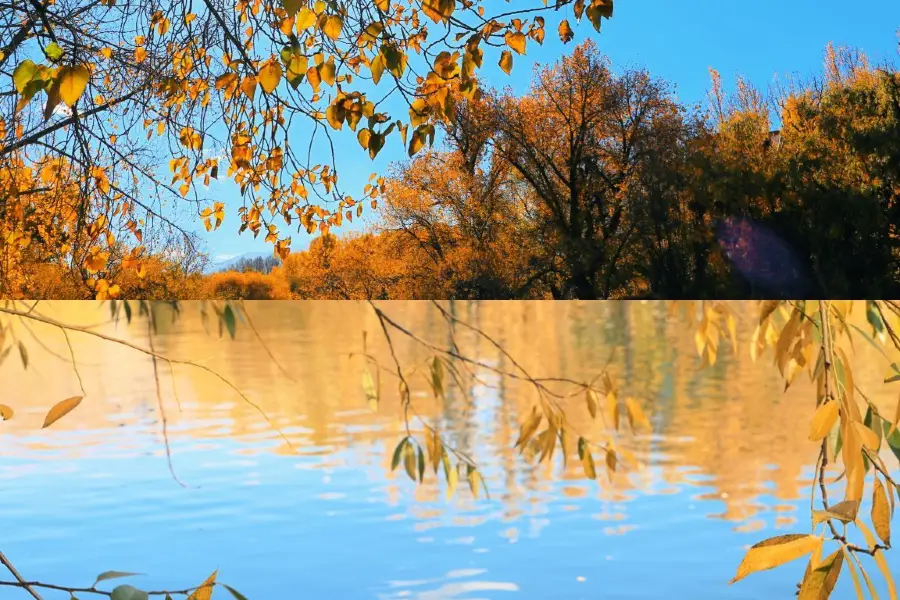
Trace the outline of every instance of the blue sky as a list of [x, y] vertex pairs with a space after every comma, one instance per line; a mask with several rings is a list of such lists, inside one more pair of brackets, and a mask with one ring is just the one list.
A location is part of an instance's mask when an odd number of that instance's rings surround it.
[[[759, 87], [766, 87], [777, 74], [813, 75], [820, 72], [824, 48], [829, 41], [862, 49], [874, 62], [897, 59], [897, 31], [900, 26], [900, 3], [896, 0], [869, 0], [854, 7], [842, 0], [758, 0], [752, 4], [723, 0], [617, 0], [614, 18], [604, 22], [601, 33], [596, 34], [586, 20], [576, 28], [575, 44], [590, 36], [612, 60], [614, 70], [624, 66], [645, 67], [653, 74], [675, 84], [679, 98], [688, 105], [703, 101], [709, 86], [709, 67], [719, 71], [728, 90], [740, 74]], [[334, 135], [338, 171], [344, 191], [358, 197], [371, 172], [385, 173], [390, 163], [406, 158], [398, 139], [390, 140], [374, 162], [360, 149], [353, 133], [346, 130]], [[213, 260], [249, 252], [271, 252], [271, 246], [264, 243], [261, 235], [256, 241], [248, 231], [238, 237], [236, 209], [241, 203], [236, 187], [226, 182], [216, 184], [208, 191], [209, 198], [226, 202], [229, 214], [220, 230], [210, 233], [198, 229]], [[494, 56], [481, 75], [488, 85], [526, 91], [534, 64], [552, 62], [573, 46], [563, 46], [554, 32], [559, 19], [549, 13], [544, 47], [530, 43], [527, 57], [516, 57], [512, 76], [507, 76], [494, 65]], [[312, 238], [304, 232], [291, 232], [293, 251], [305, 249]], [[371, 223], [377, 213], [350, 226], [357, 230]]]

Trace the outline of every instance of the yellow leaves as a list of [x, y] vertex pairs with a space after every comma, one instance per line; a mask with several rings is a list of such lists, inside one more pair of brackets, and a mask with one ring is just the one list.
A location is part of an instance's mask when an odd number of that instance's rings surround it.
[[263, 90], [267, 94], [271, 94], [276, 88], [282, 77], [282, 67], [280, 63], [275, 60], [270, 60], [259, 70], [258, 81]]
[[890, 546], [890, 531], [891, 511], [884, 486], [876, 475], [874, 482], [871, 516], [873, 525], [876, 533], [886, 546]]
[[825, 438], [832, 429], [836, 423], [839, 415], [840, 402], [832, 401], [826, 401], [818, 407], [811, 423], [809, 438], [810, 441], [819, 441]]
[[[224, 220], [225, 213], [224, 212], [224, 204], [220, 202], [215, 202], [212, 208], [208, 207], [201, 211], [200, 215], [204, 222], [204, 225], [207, 231], [219, 228]], [[215, 218], [215, 225], [213, 228], [212, 218]]]
[[75, 396], [66, 399], [54, 405], [46, 415], [42, 428], [46, 428], [68, 414], [79, 405], [83, 398], [82, 396]]
[[522, 32], [508, 31], [505, 36], [505, 42], [507, 46], [519, 54], [524, 55], [526, 52], [526, 44], [527, 38]]
[[136, 63], [140, 64], [146, 60], [147, 54], [146, 48], [142, 46], [137, 46], [134, 51], [134, 56]]
[[100, 54], [106, 59], [108, 60], [112, 58], [112, 52], [111, 48], [107, 47], [105, 47], [100, 50]]
[[14, 414], [13, 409], [7, 405], [3, 404], [0, 404], [0, 420], [8, 420], [12, 418]]
[[217, 569], [192, 593], [188, 596], [187, 600], [211, 600], [214, 586], [216, 581], [217, 573]]
[[501, 53], [501, 57], [499, 63], [500, 68], [507, 74], [510, 75], [513, 67], [513, 59], [512, 55], [509, 51], [505, 50]]
[[193, 150], [201, 150], [203, 145], [203, 139], [200, 133], [193, 129], [188, 127], [185, 127], [180, 130], [179, 139], [180, 143], [187, 148]]
[[100, 251], [98, 247], [92, 247], [90, 252], [84, 262], [85, 269], [90, 273], [95, 273], [103, 270], [106, 266], [109, 255], [108, 253]]
[[519, 435], [515, 444], [514, 447], [519, 447], [521, 452], [537, 430], [540, 425], [543, 415], [537, 411], [537, 407], [533, 407], [532, 412], [528, 419], [521, 426]]
[[323, 14], [319, 16], [317, 23], [319, 29], [328, 37], [333, 41], [337, 41], [341, 34], [341, 31], [343, 27], [343, 18], [338, 15], [331, 15]]
[[60, 98], [67, 106], [72, 107], [84, 92], [90, 77], [90, 72], [87, 66], [80, 64], [79, 65], [62, 67], [57, 76], [57, 82]]
[[96, 299], [101, 300], [113, 299], [118, 298], [121, 294], [121, 288], [116, 284], [111, 284], [105, 279], [99, 279], [94, 286]]
[[823, 538], [819, 536], [800, 534], [789, 534], [770, 538], [756, 544], [749, 549], [739, 566], [736, 574], [730, 583], [734, 583], [753, 573], [774, 568], [797, 559], [812, 552], [822, 544]]

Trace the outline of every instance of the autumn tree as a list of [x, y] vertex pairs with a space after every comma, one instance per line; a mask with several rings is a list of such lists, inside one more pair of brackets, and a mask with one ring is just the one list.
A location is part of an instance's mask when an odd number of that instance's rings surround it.
[[[534, 192], [552, 245], [563, 258], [557, 296], [567, 298], [603, 298], [629, 291], [629, 282], [634, 276], [634, 264], [627, 261], [630, 248], [640, 232], [639, 206], [672, 201], [672, 185], [650, 187], [650, 179], [640, 180], [648, 165], [659, 154], [678, 151], [670, 147], [678, 142], [685, 115], [663, 83], [642, 71], [627, 71], [619, 76], [611, 71], [607, 59], [601, 56], [593, 43], [587, 42], [557, 63], [539, 70], [528, 94], [521, 98], [507, 95], [497, 101], [494, 112], [498, 134], [495, 151], [519, 173]], [[651, 193], [670, 195], [666, 198], [648, 200]]]

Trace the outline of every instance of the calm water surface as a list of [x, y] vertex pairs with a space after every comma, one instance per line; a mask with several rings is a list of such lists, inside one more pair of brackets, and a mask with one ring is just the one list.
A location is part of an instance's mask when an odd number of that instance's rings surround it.
[[[431, 475], [419, 488], [389, 467], [392, 449], [405, 431], [390, 384], [376, 414], [369, 409], [360, 386], [362, 331], [368, 331], [368, 348], [388, 365], [391, 359], [370, 309], [362, 303], [249, 303], [254, 326], [291, 377], [287, 379], [247, 327], [239, 325], [235, 342], [205, 332], [196, 305], [186, 302], [181, 320], [161, 319], [155, 350], [171, 357], [196, 360], [230, 378], [284, 431], [290, 445], [256, 411], [213, 376], [192, 367], [160, 365], [160, 385], [175, 473], [188, 487], [181, 487], [168, 470], [152, 364], [144, 355], [81, 335], [71, 338], [87, 397], [76, 411], [46, 431], [39, 428], [50, 405], [80, 391], [63, 338], [50, 327], [33, 326], [40, 344], [21, 326], [16, 327], [32, 358], [26, 372], [12, 355], [0, 369], [0, 400], [17, 408], [16, 419], [0, 424], [0, 547], [28, 579], [89, 586], [98, 572], [111, 569], [146, 573], [130, 582], [145, 589], [191, 587], [213, 571], [252, 600], [288, 599], [605, 598], [791, 598], [805, 566], [804, 560], [727, 585], [748, 545], [775, 534], [809, 531], [809, 484], [817, 447], [805, 439], [815, 392], [805, 376], [785, 394], [770, 355], [754, 365], [746, 349], [756, 313], [753, 304], [742, 305], [739, 353], [723, 346], [716, 366], [701, 372], [690, 327], [658, 303], [459, 303], [452, 309], [500, 340], [533, 376], [594, 377], [606, 363], [625, 394], [643, 399], [654, 429], [628, 443], [645, 467], [586, 482], [577, 464], [530, 465], [512, 449], [521, 421], [536, 399], [532, 390], [483, 371], [467, 396], [454, 389], [443, 402], [433, 399], [422, 377], [414, 393], [416, 408], [477, 459], [485, 474], [492, 498], [476, 500], [464, 489], [449, 502]], [[147, 345], [145, 323], [111, 325], [107, 309], [94, 303], [46, 303], [39, 309], [46, 315]], [[450, 344], [450, 333], [438, 313], [428, 303], [389, 303], [384, 310], [434, 344]], [[857, 345], [858, 383], [882, 406], [893, 408], [897, 392], [879, 384], [886, 362], [865, 343]], [[455, 334], [461, 346], [487, 364], [512, 368], [492, 347], [460, 329]], [[408, 339], [395, 338], [405, 365], [428, 359], [429, 354]], [[577, 402], [570, 417], [588, 433], [598, 427]], [[834, 598], [853, 597], [851, 580], [845, 572]], [[0, 587], [0, 599], [27, 599], [23, 591]], [[887, 553], [891, 568], [900, 573], [900, 552]], [[887, 591], [874, 565], [870, 569], [883, 595]], [[45, 600], [69, 597], [46, 592]]]

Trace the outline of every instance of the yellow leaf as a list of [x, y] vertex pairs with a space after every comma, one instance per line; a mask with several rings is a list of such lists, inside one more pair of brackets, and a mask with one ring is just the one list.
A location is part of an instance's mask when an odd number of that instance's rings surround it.
[[842, 549], [839, 549], [815, 566], [811, 561], [801, 583], [798, 600], [826, 600], [830, 597], [841, 571], [844, 558]]
[[598, 402], [597, 396], [595, 391], [589, 388], [586, 393], [586, 401], [589, 412], [592, 418], [596, 418]]
[[583, 456], [581, 460], [586, 476], [591, 479], [596, 479], [597, 475], [594, 461], [592, 455], [589, 450], [585, 449]]
[[447, 480], [447, 486], [446, 498], [449, 500], [453, 495], [458, 484], [458, 468], [455, 467], [451, 467], [449, 461], [444, 463]]
[[606, 464], [607, 468], [608, 476], [611, 482], [614, 472], [615, 474], [617, 463], [617, 458], [615, 450], [607, 447], [606, 454]]
[[511, 73], [513, 66], [513, 59], [512, 55], [508, 50], [504, 50], [501, 55], [499, 63], [500, 68], [506, 73], [509, 74]]
[[773, 537], [758, 543], [750, 548], [739, 566], [736, 574], [730, 583], [734, 583], [753, 573], [774, 568], [801, 557], [814, 551], [816, 547], [822, 543], [822, 538], [818, 536], [802, 534], [790, 534]]
[[62, 401], [52, 407], [46, 416], [42, 428], [46, 428], [70, 412], [78, 406], [83, 398], [82, 396], [75, 396]]
[[8, 420], [12, 418], [14, 414], [13, 409], [7, 405], [3, 404], [0, 404], [0, 419], [4, 420]]
[[846, 474], [846, 483], [845, 499], [851, 501], [861, 501], [865, 481], [865, 470], [862, 458], [862, 443], [855, 427], [842, 426], [842, 443], [841, 452]]
[[276, 88], [282, 76], [282, 69], [281, 64], [273, 60], [264, 65], [259, 72], [258, 81], [263, 90], [267, 94], [271, 94]]
[[853, 522], [856, 518], [860, 504], [858, 500], [847, 500], [833, 505], [827, 510], [817, 510], [813, 511], [813, 526], [830, 519], [836, 519], [846, 523]]
[[407, 443], [403, 449], [403, 455], [404, 467], [407, 474], [413, 482], [417, 481], [416, 471], [417, 465], [415, 448], [411, 443]]
[[[422, 9], [424, 13], [436, 23], [443, 21], [445, 22], [450, 18], [453, 13], [455, 8], [456, 0], [422, 0]], [[390, 3], [386, 2], [381, 3], [386, 5], [382, 12], [386, 12]]]
[[343, 24], [343, 19], [337, 15], [322, 15], [319, 19], [319, 28], [324, 34], [334, 41], [336, 41], [340, 36]]
[[211, 600], [217, 574], [217, 569], [186, 599], [189, 600]]
[[820, 405], [813, 417], [811, 424], [809, 436], [809, 441], [819, 441], [825, 438], [832, 429], [837, 421], [839, 414], [840, 403], [836, 401], [829, 401]]
[[[304, 0], [282, 0], [282, 4], [289, 16], [294, 16], [300, 9], [305, 3]], [[310, 12], [308, 8], [303, 9]]]
[[880, 444], [880, 439], [877, 433], [860, 422], [854, 422], [852, 425], [856, 431], [863, 446], [868, 449], [873, 451], [877, 450]]
[[[897, 593], [894, 581], [883, 551], [877, 551], [873, 557], [887, 584], [889, 597], [892, 600], [897, 600]], [[876, 544], [874, 536], [872, 532], [861, 519], [857, 519], [855, 523], [862, 533], [869, 548], [873, 548]]]
[[301, 34], [314, 25], [316, 21], [316, 16], [314, 12], [308, 8], [302, 8], [297, 15], [295, 21], [295, 28], [298, 34]]
[[633, 430], [637, 428], [652, 429], [652, 427], [648, 419], [639, 404], [632, 398], [626, 398], [626, 408], [630, 426]]
[[257, 83], [257, 78], [253, 76], [246, 76], [240, 84], [240, 88], [246, 96], [252, 100], [255, 94]]
[[510, 31], [505, 34], [505, 41], [508, 46], [519, 54], [526, 54], [526, 43], [527, 39], [523, 33]]
[[[359, 143], [363, 149], [368, 149], [369, 140], [371, 135], [369, 129], [361, 129], [357, 135], [357, 138]], [[359, 208], [363, 207], [360, 203]]]
[[524, 448], [525, 446], [532, 437], [542, 421], [542, 414], [538, 412], [536, 407], [533, 407], [532, 412], [528, 419], [522, 424], [519, 436], [514, 446]]
[[90, 77], [90, 70], [84, 65], [75, 65], [61, 68], [58, 75], [58, 80], [59, 94], [61, 99], [67, 106], [72, 107], [84, 92]]
[[873, 494], [873, 504], [871, 514], [872, 522], [876, 533], [886, 546], [890, 546], [890, 530], [891, 512], [884, 487], [878, 477], [875, 476]]
[[564, 19], [559, 23], [558, 32], [561, 40], [564, 44], [570, 42], [574, 37], [574, 32], [571, 27], [568, 20]]

